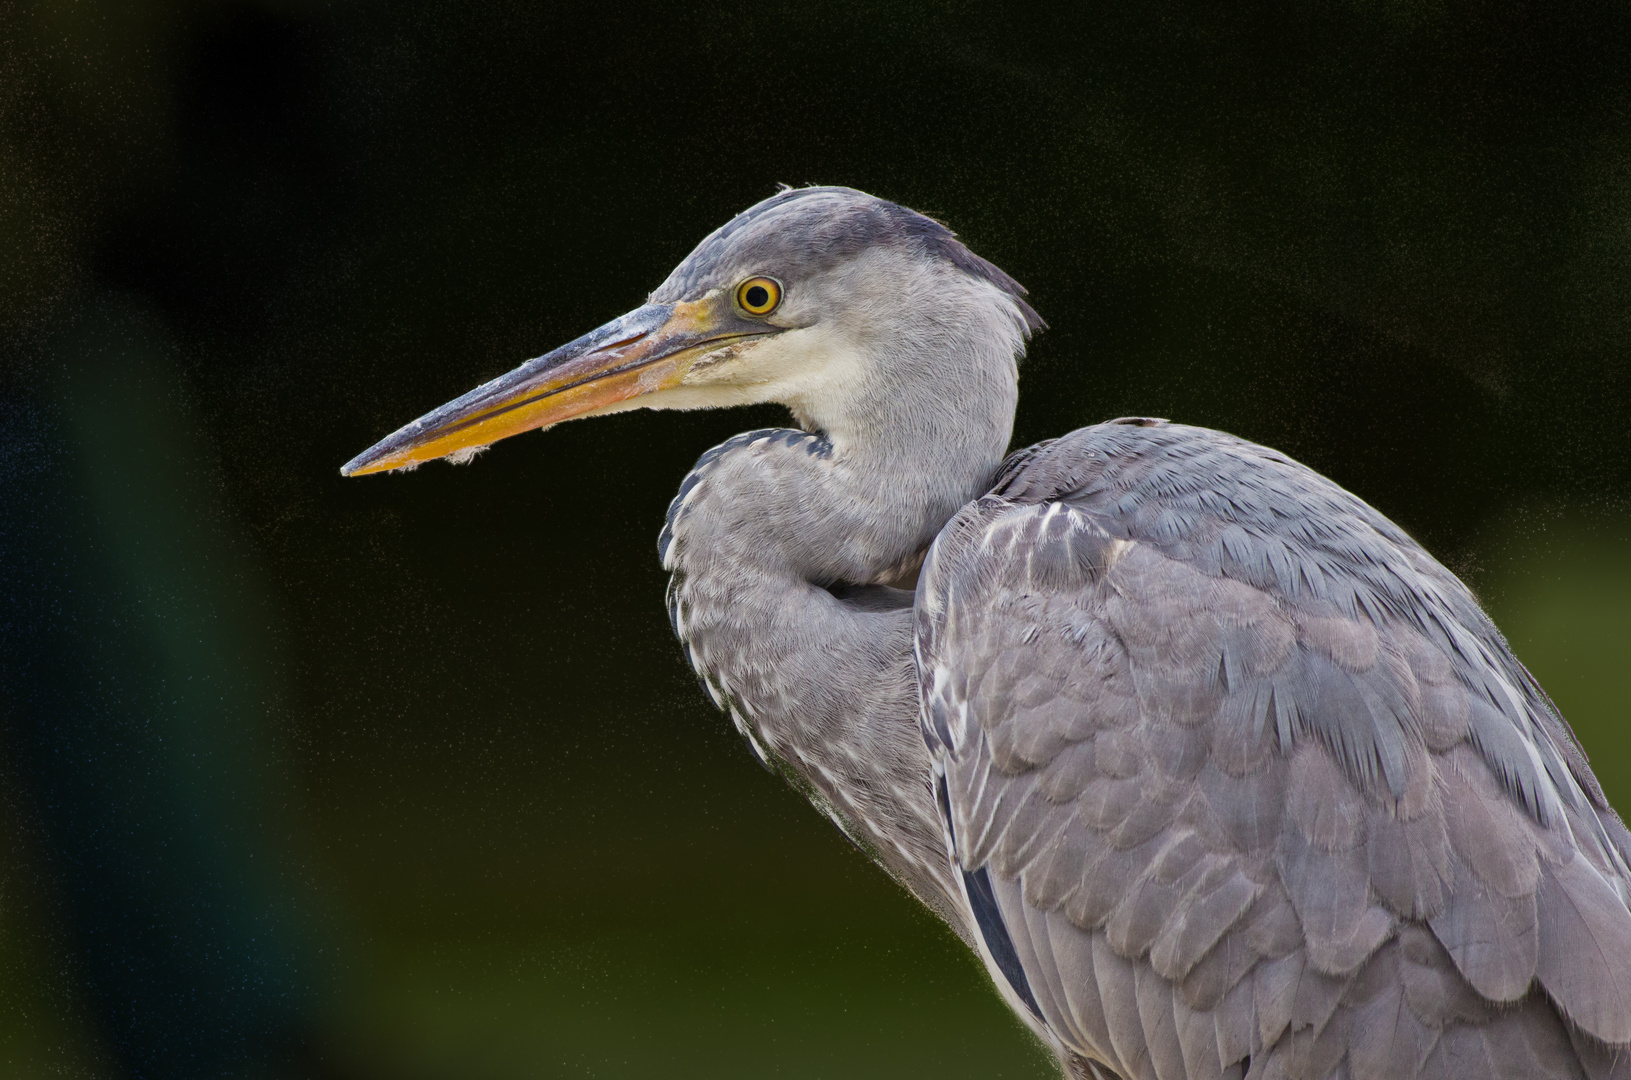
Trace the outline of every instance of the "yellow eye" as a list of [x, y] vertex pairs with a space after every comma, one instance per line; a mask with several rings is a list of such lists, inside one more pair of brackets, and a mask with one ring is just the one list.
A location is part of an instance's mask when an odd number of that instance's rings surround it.
[[782, 299], [782, 289], [779, 283], [769, 277], [754, 277], [743, 282], [737, 289], [736, 296], [738, 304], [746, 313], [756, 316], [767, 315], [776, 309]]

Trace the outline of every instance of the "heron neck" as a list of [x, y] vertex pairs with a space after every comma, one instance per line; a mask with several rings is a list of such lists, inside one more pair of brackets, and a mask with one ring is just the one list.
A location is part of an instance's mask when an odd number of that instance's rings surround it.
[[995, 365], [996, 375], [922, 384], [933, 393], [883, 385], [859, 385], [844, 408], [794, 410], [810, 431], [772, 430], [740, 435], [703, 455], [672, 504], [659, 549], [672, 576], [668, 598], [674, 628], [703, 683], [766, 765], [780, 771], [892, 875], [966, 938], [970, 932], [946, 860], [941, 826], [930, 784], [930, 762], [919, 729], [911, 594], [872, 585], [915, 563], [956, 510], [985, 491], [1010, 437], [1016, 391], [1011, 354]]
[[856, 590], [830, 587], [875, 576], [888, 557], [908, 549], [907, 529], [880, 526], [854, 495], [855, 478], [871, 471], [840, 458], [826, 436], [791, 430], [771, 430], [739, 436], [704, 455], [675, 498], [660, 545], [665, 565], [672, 572], [667, 601], [674, 630], [704, 686], [765, 766], [781, 774], [837, 824], [846, 836], [967, 939], [969, 934], [948, 862], [929, 779], [930, 761], [918, 727], [911, 594], [877, 587]]
[[1012, 344], [989, 337], [946, 343], [931, 354], [916, 342], [872, 342], [873, 356], [855, 367], [854, 383], [843, 393], [789, 403], [802, 428], [825, 438], [824, 453], [771, 470], [779, 484], [762, 495], [766, 504], [783, 503], [778, 519], [799, 518], [792, 548], [775, 547], [791, 568], [813, 582], [873, 582], [919, 556], [957, 510], [984, 492], [1010, 441], [1017, 397], [1017, 376]]

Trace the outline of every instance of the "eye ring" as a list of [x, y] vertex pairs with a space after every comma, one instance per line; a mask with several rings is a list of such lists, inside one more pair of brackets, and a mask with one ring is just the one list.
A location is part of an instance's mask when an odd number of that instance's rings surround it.
[[736, 300], [739, 307], [746, 313], [753, 316], [760, 317], [770, 314], [778, 307], [782, 299], [783, 291], [781, 284], [774, 279], [762, 276], [758, 276], [746, 280], [739, 285], [736, 291]]

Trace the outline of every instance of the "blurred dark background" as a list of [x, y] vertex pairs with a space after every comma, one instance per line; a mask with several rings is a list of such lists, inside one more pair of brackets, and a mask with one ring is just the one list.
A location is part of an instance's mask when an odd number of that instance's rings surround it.
[[1128, 412], [1217, 426], [1288, 451], [1379, 505], [1470, 582], [1577, 728], [1612, 799], [1631, 810], [1631, 113], [1631, 9], [1622, 4], [913, 5], [719, 3], [703, 6], [26, 1], [0, 8], [0, 1073], [7, 1077], [1045, 1077], [1049, 1070], [960, 947], [749, 757], [701, 696], [669, 637], [653, 543], [667, 500], [699, 452], [737, 430], [781, 421], [777, 413], [624, 415], [507, 442], [471, 467], [342, 482], [337, 466], [402, 422], [636, 304], [705, 233], [782, 183], [848, 183], [938, 215], [1027, 286], [1050, 325], [1023, 368], [1020, 443]]

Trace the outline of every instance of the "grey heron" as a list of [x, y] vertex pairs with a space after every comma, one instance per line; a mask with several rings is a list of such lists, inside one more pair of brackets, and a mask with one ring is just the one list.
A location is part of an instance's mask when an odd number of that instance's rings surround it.
[[784, 189], [711, 233], [636, 310], [413, 421], [344, 466], [347, 476], [408, 467], [569, 419], [639, 407], [689, 409], [772, 402], [788, 407], [798, 427], [744, 433], [703, 454], [671, 505], [659, 541], [673, 630], [707, 690], [749, 746], [979, 953], [1004, 999], [1075, 1077], [1174, 1078], [1631, 1077], [1631, 836], [1610, 806], [1567, 724], [1463, 584], [1394, 524], [1360, 499], [1280, 453], [1216, 431], [1137, 417], [1091, 426], [1009, 455], [1020, 357], [1041, 323], [1020, 285], [933, 219], [850, 188]]

